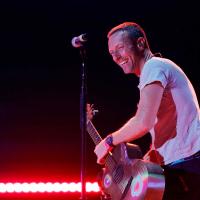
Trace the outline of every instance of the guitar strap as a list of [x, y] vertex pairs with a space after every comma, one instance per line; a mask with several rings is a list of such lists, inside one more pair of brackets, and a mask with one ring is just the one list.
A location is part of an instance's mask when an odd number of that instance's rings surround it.
[[125, 197], [131, 185], [133, 178], [132, 176], [131, 176], [128, 182], [122, 195], [120, 199], [121, 200], [123, 200]]

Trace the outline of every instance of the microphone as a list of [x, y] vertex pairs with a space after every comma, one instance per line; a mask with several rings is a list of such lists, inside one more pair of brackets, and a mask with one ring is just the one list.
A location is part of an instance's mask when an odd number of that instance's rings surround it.
[[82, 47], [85, 42], [87, 42], [88, 38], [87, 34], [85, 33], [83, 34], [82, 34], [76, 37], [73, 37], [71, 43], [73, 47], [77, 48]]

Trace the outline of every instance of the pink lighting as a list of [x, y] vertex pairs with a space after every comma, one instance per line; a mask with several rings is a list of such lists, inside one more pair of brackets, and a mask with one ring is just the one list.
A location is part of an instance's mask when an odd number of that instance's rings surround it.
[[[47, 193], [55, 192], [53, 193], [62, 192], [81, 192], [81, 184], [80, 182], [78, 183], [73, 182], [69, 183], [64, 182], [62, 183], [57, 182], [53, 183], [49, 182], [45, 183], [41, 182], [37, 183], [34, 182], [30, 183], [21, 183], [15, 182], [17, 183], [0, 183], [0, 193], [39, 193], [49, 192]], [[99, 192], [100, 190], [97, 182], [91, 183], [92, 182], [87, 182], [86, 185], [86, 192]]]

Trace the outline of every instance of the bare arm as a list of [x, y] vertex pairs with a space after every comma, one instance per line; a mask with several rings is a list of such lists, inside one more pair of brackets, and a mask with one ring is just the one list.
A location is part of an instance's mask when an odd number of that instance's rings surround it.
[[160, 83], [161, 82], [155, 82], [153, 83], [148, 85], [143, 88], [140, 95], [140, 99], [137, 111], [135, 116], [130, 119], [124, 126], [117, 131], [112, 134], [113, 136], [113, 144], [117, 145], [118, 144], [122, 142], [126, 142], [137, 139], [141, 137], [149, 131], [154, 125], [157, 114], [160, 104], [164, 89]]
[[[143, 88], [140, 95], [140, 99], [137, 111], [135, 116], [130, 119], [124, 126], [112, 134], [113, 138], [113, 145], [117, 145], [123, 142], [129, 142], [129, 141], [137, 139], [141, 137], [149, 131], [154, 125], [160, 104], [164, 89], [161, 84], [160, 82], [155, 82], [153, 83], [148, 85]], [[96, 153], [97, 157], [97, 163], [101, 164], [103, 163], [103, 159], [110, 149], [106, 143], [104, 138], [98, 145], [97, 145], [94, 151]]]

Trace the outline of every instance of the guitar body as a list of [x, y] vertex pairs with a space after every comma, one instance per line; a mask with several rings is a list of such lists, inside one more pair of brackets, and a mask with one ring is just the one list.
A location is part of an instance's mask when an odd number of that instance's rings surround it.
[[113, 150], [112, 155], [114, 162], [114, 166], [112, 162], [112, 167], [105, 167], [103, 173], [101, 185], [104, 193], [110, 196], [112, 200], [161, 200], [164, 192], [165, 182], [162, 169], [160, 166], [150, 162], [143, 161], [142, 159], [134, 158], [129, 159], [128, 155], [127, 146], [124, 144], [120, 144]]

